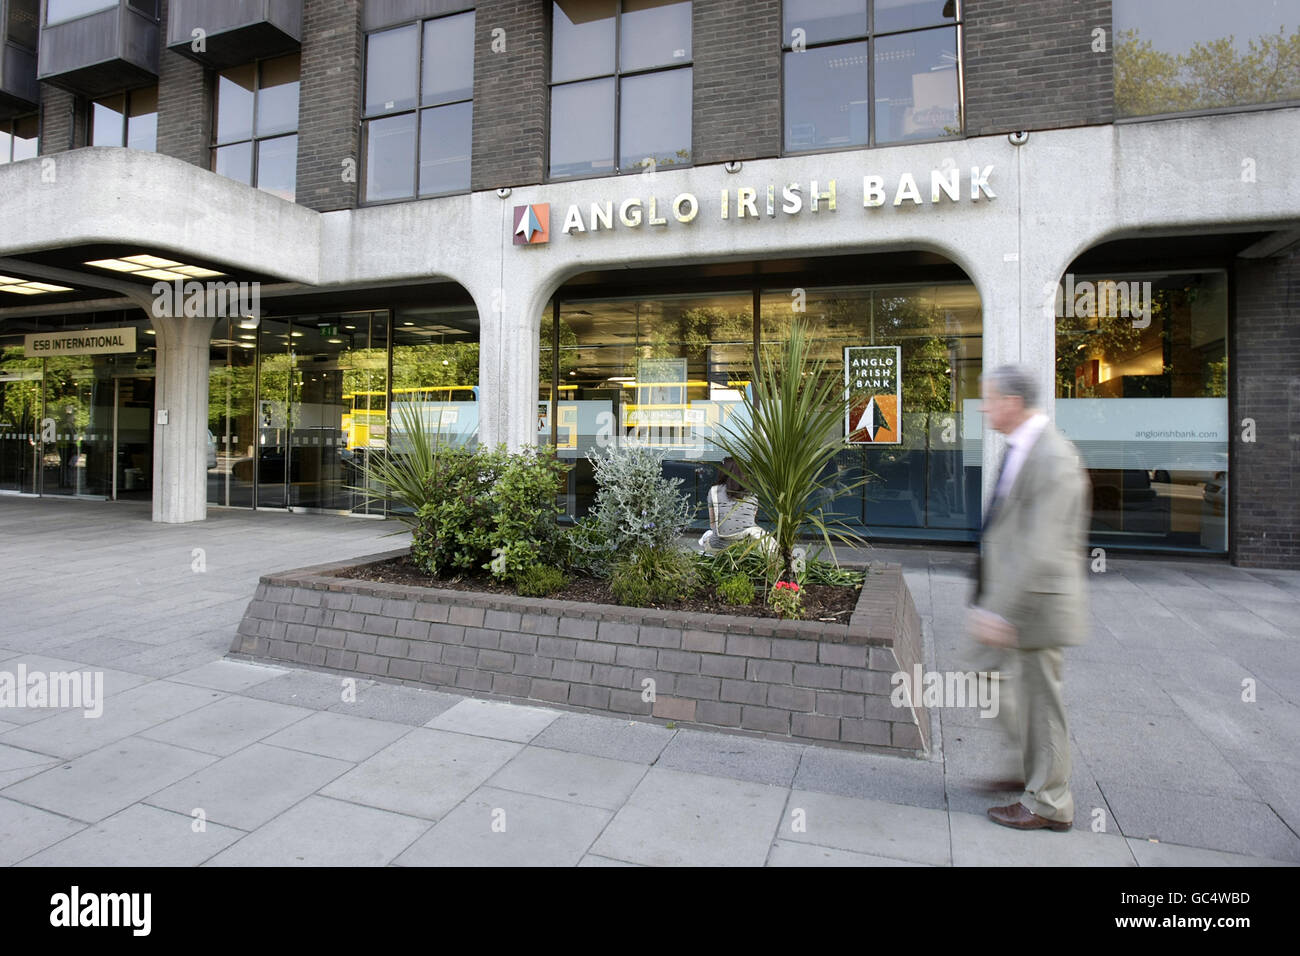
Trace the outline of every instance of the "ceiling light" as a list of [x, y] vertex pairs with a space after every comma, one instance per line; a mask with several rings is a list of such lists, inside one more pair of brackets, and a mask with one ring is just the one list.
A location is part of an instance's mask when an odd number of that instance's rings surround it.
[[107, 259], [87, 261], [83, 264], [116, 271], [129, 272], [136, 272], [142, 267], [137, 264], [129, 263], [119, 259]]
[[202, 267], [181, 265], [174, 268], [175, 271], [191, 277], [201, 278], [216, 277], [224, 275], [224, 273]]
[[0, 285], [0, 291], [24, 295], [36, 295], [41, 294], [41, 290], [28, 288], [23, 285], [16, 285], [9, 284], [5, 285]]
[[18, 278], [0, 275], [0, 285], [14, 283], [23, 283], [25, 280]]
[[163, 269], [143, 269], [133, 274], [155, 279], [171, 281], [180, 280], [187, 278], [184, 274]]
[[145, 329], [143, 334], [150, 335], [156, 335], [156, 330], [150, 329]]
[[122, 257], [123, 261], [134, 263], [143, 266], [153, 268], [160, 268], [183, 265], [180, 262], [147, 254], [141, 254], [137, 255]]
[[60, 292], [73, 291], [70, 287], [66, 287], [42, 282], [30, 281], [23, 284], [26, 288], [34, 289], [44, 292]]

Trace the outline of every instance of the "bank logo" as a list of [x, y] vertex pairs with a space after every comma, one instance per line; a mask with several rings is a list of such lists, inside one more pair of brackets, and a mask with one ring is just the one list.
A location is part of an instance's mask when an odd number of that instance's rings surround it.
[[539, 203], [522, 206], [515, 206], [514, 211], [513, 241], [515, 245], [540, 244], [549, 242], [549, 203]]
[[867, 347], [845, 347], [844, 353], [845, 397], [846, 404], [845, 425], [846, 442], [850, 444], [901, 444], [901, 348], [871, 346]]

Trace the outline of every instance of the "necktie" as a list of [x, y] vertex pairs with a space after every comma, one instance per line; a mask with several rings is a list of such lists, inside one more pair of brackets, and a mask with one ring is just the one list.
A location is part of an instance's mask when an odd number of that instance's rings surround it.
[[[1009, 445], [1004, 451], [1000, 461], [995, 482], [995, 493], [986, 512], [982, 526], [982, 532], [987, 529], [1002, 498], [997, 494], [1011, 449]], [[979, 551], [977, 553], [975, 572], [975, 590], [973, 602], [977, 604], [983, 591], [982, 568], [982, 543]]]

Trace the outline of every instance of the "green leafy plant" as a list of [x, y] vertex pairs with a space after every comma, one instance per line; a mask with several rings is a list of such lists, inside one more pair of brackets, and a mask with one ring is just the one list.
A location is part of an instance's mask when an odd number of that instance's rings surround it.
[[716, 591], [718, 598], [727, 604], [735, 606], [743, 606], [753, 604], [756, 594], [755, 587], [748, 576], [742, 573], [738, 573], [725, 578], [718, 584]]
[[758, 500], [760, 511], [772, 522], [781, 581], [795, 581], [794, 550], [798, 534], [805, 529], [821, 538], [833, 557], [832, 539], [853, 547], [866, 544], [839, 516], [827, 512], [823, 503], [860, 487], [867, 478], [843, 485], [821, 477], [844, 447], [841, 424], [845, 410], [844, 384], [828, 372], [826, 360], [810, 360], [809, 330], [801, 320], [790, 324], [788, 344], [782, 351], [767, 350], [756, 358], [752, 391], [743, 398], [749, 416], [739, 416], [720, 426], [712, 441], [735, 460], [742, 474], [737, 476]]
[[561, 569], [549, 565], [535, 564], [517, 573], [515, 577], [516, 590], [522, 596], [545, 597], [563, 590], [568, 584], [568, 579]]
[[807, 560], [802, 583], [806, 584], [825, 585], [840, 587], [860, 587], [865, 579], [865, 572], [842, 567], [834, 563], [812, 558]]
[[663, 604], [689, 597], [698, 591], [700, 584], [692, 554], [671, 545], [663, 548], [641, 546], [614, 564], [610, 577], [610, 586], [615, 599], [621, 604], [635, 606], [650, 604]]
[[399, 534], [406, 530], [415, 530], [419, 524], [421, 509], [435, 501], [442, 491], [433, 483], [439, 457], [445, 449], [436, 430], [432, 435], [426, 431], [419, 412], [408, 403], [397, 405], [405, 447], [398, 449], [391, 447], [370, 457], [367, 468], [368, 484], [363, 487], [349, 486], [349, 490], [365, 495], [367, 504], [377, 501], [400, 506], [390, 514], [404, 525], [391, 533]]

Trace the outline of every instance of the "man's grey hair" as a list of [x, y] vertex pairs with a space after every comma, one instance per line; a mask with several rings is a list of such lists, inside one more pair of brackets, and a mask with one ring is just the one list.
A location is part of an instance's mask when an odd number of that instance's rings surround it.
[[1021, 398], [1026, 409], [1037, 409], [1039, 405], [1039, 386], [1034, 373], [1026, 367], [1013, 364], [1003, 365], [983, 374], [983, 378], [995, 388], [998, 393], [1008, 396], [1017, 396]]

